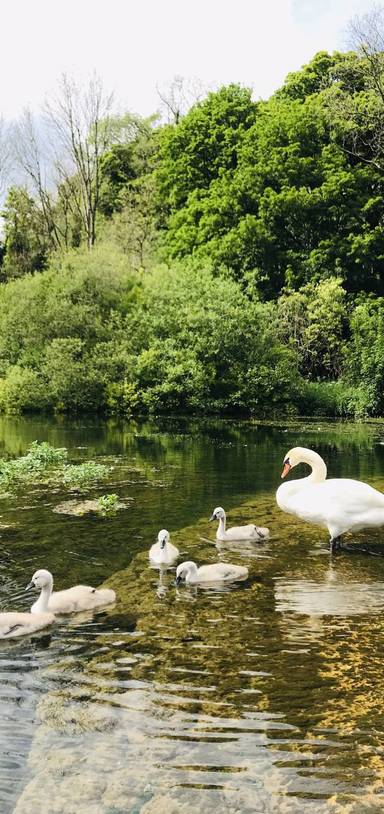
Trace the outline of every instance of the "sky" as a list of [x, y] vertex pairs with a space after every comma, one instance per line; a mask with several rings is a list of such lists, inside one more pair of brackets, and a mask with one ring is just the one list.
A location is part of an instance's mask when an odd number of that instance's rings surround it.
[[94, 71], [101, 77], [105, 90], [114, 92], [118, 112], [128, 110], [142, 116], [152, 115], [159, 107], [157, 87], [162, 88], [177, 75], [199, 80], [205, 88], [236, 82], [253, 88], [255, 99], [268, 97], [283, 81], [288, 72], [299, 69], [319, 50], [346, 50], [346, 26], [352, 16], [365, 14], [374, 4], [365, 0], [106, 0], [3, 0], [0, 6], [1, 43], [0, 56], [0, 117], [10, 120], [18, 117], [26, 106], [37, 112], [47, 95], [52, 94], [63, 71], [84, 84]]

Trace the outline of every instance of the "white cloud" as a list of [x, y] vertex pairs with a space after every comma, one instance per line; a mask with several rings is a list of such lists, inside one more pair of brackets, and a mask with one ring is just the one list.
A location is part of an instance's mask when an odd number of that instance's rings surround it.
[[343, 30], [351, 16], [365, 12], [372, 4], [363, 0], [239, 0], [143, 0], [137, 3], [132, 0], [65, 0], [14, 0], [2, 6], [0, 17], [2, 36], [0, 55], [0, 71], [3, 79], [0, 92], [0, 113], [7, 118], [16, 117], [27, 104], [36, 109], [64, 71], [83, 79], [96, 70], [107, 89], [113, 89], [122, 106], [143, 115], [151, 114], [159, 105], [156, 87], [176, 75], [200, 78], [205, 84], [237, 81], [254, 87], [256, 97], [266, 97], [280, 85], [288, 72], [297, 69], [319, 50], [332, 50], [344, 47]]

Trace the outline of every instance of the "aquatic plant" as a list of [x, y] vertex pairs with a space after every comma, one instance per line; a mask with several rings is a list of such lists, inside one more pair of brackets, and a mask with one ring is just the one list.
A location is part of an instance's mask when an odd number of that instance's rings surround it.
[[19, 482], [34, 481], [39, 480], [48, 473], [63, 466], [67, 458], [67, 450], [64, 448], [57, 448], [53, 447], [47, 442], [42, 442], [34, 441], [29, 447], [27, 453], [19, 458], [7, 461], [4, 459], [0, 459], [0, 487], [8, 488]]
[[47, 442], [43, 441], [44, 442], [33, 441], [30, 446], [28, 454], [24, 458], [32, 460], [37, 464], [41, 464], [44, 467], [61, 465], [66, 462], [68, 453], [66, 448], [56, 448], [52, 446]]
[[75, 487], [79, 487], [96, 480], [100, 480], [106, 477], [110, 469], [106, 465], [98, 464], [93, 461], [88, 461], [81, 464], [75, 465], [65, 465], [62, 477], [62, 483], [68, 486]]
[[117, 510], [119, 499], [118, 495], [114, 493], [106, 494], [99, 497], [97, 502], [100, 513], [104, 515], [115, 512]]
[[29, 483], [61, 483], [68, 486], [81, 486], [92, 481], [104, 478], [109, 470], [107, 466], [95, 463], [91, 461], [76, 465], [67, 464], [68, 453], [66, 448], [55, 448], [47, 442], [34, 441], [29, 447], [25, 455], [13, 460], [0, 459], [0, 488], [7, 490], [18, 485]]

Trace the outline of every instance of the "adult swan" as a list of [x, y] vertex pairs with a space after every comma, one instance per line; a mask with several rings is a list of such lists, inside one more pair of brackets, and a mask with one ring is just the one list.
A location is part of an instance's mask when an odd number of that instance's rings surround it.
[[367, 484], [356, 480], [345, 478], [326, 479], [327, 469], [322, 457], [313, 450], [299, 447], [295, 447], [288, 452], [284, 460], [284, 466], [281, 477], [284, 478], [292, 468], [302, 462], [309, 464], [312, 470], [309, 476], [283, 483], [276, 492], [277, 505], [284, 511], [295, 515], [301, 519], [328, 529], [330, 536], [330, 548], [332, 552], [340, 546], [340, 535], [347, 531], [356, 531], [364, 528], [384, 525], [384, 495]]

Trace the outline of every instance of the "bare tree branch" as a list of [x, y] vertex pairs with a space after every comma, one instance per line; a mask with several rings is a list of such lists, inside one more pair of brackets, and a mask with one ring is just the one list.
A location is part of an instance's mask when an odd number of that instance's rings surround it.
[[47, 166], [44, 156], [44, 148], [42, 139], [38, 134], [35, 122], [30, 111], [26, 109], [21, 119], [14, 129], [14, 141], [16, 158], [20, 167], [25, 174], [40, 204], [49, 239], [53, 249], [62, 248], [65, 244], [64, 236], [57, 222], [55, 214], [53, 197], [49, 190], [46, 175]]
[[[94, 75], [89, 82], [87, 87], [84, 91], [71, 79], [63, 75], [58, 95], [45, 106], [46, 121], [50, 129], [55, 135], [54, 141], [57, 145], [56, 165], [62, 182], [68, 184], [75, 196], [75, 207], [81, 219], [89, 248], [93, 247], [96, 237], [96, 216], [100, 191], [100, 159], [111, 142], [111, 112], [113, 97], [105, 93], [100, 79]], [[77, 176], [77, 184], [71, 183], [71, 176]]]
[[329, 125], [336, 139], [346, 154], [373, 167], [382, 174], [384, 170], [384, 7], [376, 6], [367, 14], [352, 19], [348, 30], [350, 47], [355, 51], [354, 69], [359, 71], [359, 90], [344, 87], [340, 83], [331, 88], [327, 97], [327, 104], [329, 112]]
[[375, 5], [370, 12], [360, 17], [356, 16], [350, 22], [348, 31], [349, 35], [349, 42], [352, 48], [364, 58], [369, 66], [369, 74], [372, 84], [384, 104], [384, 8], [380, 6]]
[[166, 83], [161, 87], [157, 86], [157, 92], [161, 102], [161, 111], [167, 123], [178, 124], [180, 120], [188, 111], [192, 106], [203, 99], [208, 90], [198, 78], [191, 78], [187, 79], [177, 74], [172, 81]]
[[11, 157], [11, 153], [9, 131], [4, 121], [0, 118], [0, 194], [3, 194], [9, 174]]

